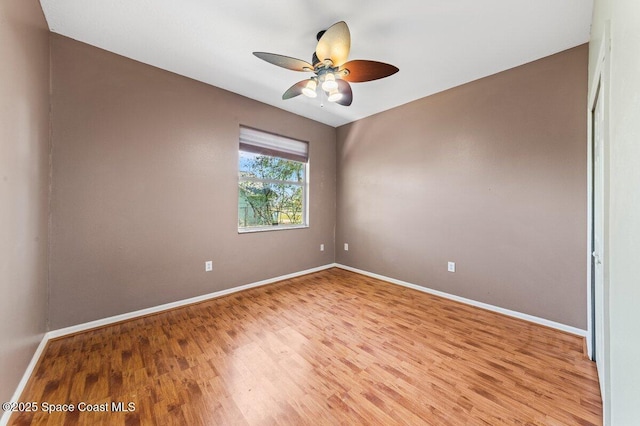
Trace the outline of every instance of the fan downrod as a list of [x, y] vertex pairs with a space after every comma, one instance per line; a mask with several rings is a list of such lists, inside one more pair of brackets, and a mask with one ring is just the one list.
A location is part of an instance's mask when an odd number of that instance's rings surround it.
[[[315, 52], [314, 52], [312, 56], [312, 63], [314, 66], [315, 67], [320, 61]], [[319, 41], [326, 31], [327, 30], [321, 30], [316, 34], [317, 41]]]

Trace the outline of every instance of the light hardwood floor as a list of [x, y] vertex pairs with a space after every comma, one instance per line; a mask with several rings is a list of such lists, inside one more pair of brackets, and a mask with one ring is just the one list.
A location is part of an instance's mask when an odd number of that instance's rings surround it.
[[14, 413], [9, 424], [162, 425], [368, 424], [499, 425], [602, 425], [600, 396], [595, 365], [584, 356], [582, 338], [338, 269], [331, 269], [181, 308], [50, 341], [20, 400], [42, 403], [135, 403], [135, 412]]

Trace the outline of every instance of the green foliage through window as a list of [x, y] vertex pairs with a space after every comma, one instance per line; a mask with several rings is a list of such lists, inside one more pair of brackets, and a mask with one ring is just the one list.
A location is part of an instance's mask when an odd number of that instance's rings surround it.
[[260, 228], [278, 226], [292, 226], [305, 224], [305, 181], [306, 163], [273, 156], [240, 151], [239, 162], [239, 185], [238, 224], [239, 228]]

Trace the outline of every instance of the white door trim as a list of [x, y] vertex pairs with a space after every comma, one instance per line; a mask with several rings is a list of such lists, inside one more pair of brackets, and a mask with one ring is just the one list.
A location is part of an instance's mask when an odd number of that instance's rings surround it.
[[593, 319], [594, 315], [592, 285], [592, 266], [594, 249], [592, 240], [593, 230], [593, 181], [594, 177], [593, 162], [594, 158], [593, 147], [593, 112], [599, 98], [604, 104], [605, 111], [602, 126], [605, 142], [603, 146], [603, 152], [604, 182], [603, 186], [604, 218], [603, 258], [605, 294], [604, 298], [605, 308], [603, 313], [605, 320], [604, 343], [605, 365], [598, 365], [598, 369], [602, 371], [604, 380], [601, 384], [603, 405], [603, 417], [605, 425], [609, 423], [607, 417], [610, 408], [609, 358], [607, 352], [609, 345], [607, 308], [608, 296], [608, 267], [609, 263], [608, 236], [608, 202], [609, 148], [607, 142], [609, 138], [609, 115], [608, 110], [610, 103], [610, 22], [606, 21], [600, 42], [597, 61], [589, 89], [587, 109], [588, 124], [587, 151], [588, 155], [587, 162], [587, 263], [587, 344], [588, 356], [595, 361], [593, 333], [595, 326]]

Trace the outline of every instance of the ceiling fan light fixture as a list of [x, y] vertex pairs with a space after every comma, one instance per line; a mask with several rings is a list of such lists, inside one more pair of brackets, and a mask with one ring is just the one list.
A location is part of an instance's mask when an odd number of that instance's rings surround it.
[[308, 97], [313, 98], [317, 97], [317, 91], [316, 93], [317, 84], [315, 80], [314, 79], [310, 79], [302, 90], [303, 94]]
[[333, 102], [335, 102], [341, 99], [343, 95], [337, 90], [337, 86], [336, 84], [336, 89], [329, 91], [328, 100], [328, 101]]
[[331, 92], [338, 89], [338, 84], [333, 73], [326, 73], [324, 77], [324, 81], [322, 84], [322, 89], [327, 92]]
[[[350, 49], [351, 38], [349, 29], [345, 21], [340, 21], [325, 30], [319, 32], [317, 36], [318, 41], [311, 63], [298, 59], [282, 55], [265, 52], [253, 52], [254, 56], [271, 64], [294, 71], [312, 72], [314, 75], [310, 78], [299, 81], [293, 85], [283, 93], [282, 99], [287, 100], [303, 94], [308, 97], [315, 98], [320, 94], [323, 100], [326, 95], [328, 101], [344, 106], [351, 106], [353, 99], [353, 94], [350, 84], [370, 81], [388, 77], [399, 71], [397, 67], [386, 63], [368, 60], [355, 60], [347, 61]], [[323, 91], [318, 90], [319, 85]]]

